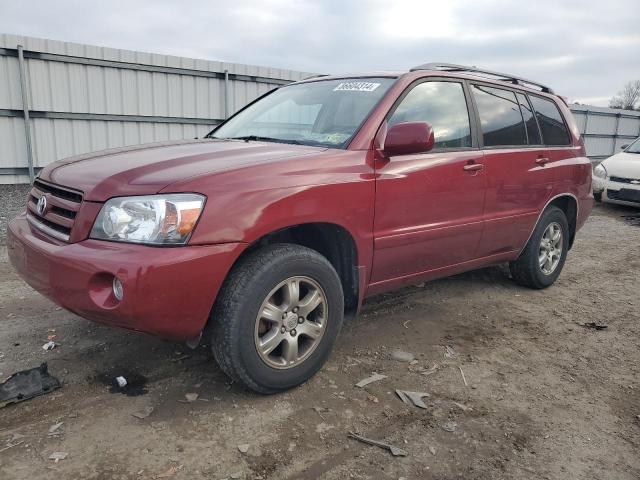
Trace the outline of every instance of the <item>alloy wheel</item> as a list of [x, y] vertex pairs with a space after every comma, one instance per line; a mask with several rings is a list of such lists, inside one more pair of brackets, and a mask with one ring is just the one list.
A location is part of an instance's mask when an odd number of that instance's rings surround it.
[[562, 256], [563, 248], [563, 234], [561, 226], [556, 222], [552, 222], [545, 230], [540, 243], [538, 259], [540, 268], [544, 275], [550, 275], [555, 271], [559, 264]]
[[267, 296], [263, 302], [256, 318], [254, 338], [257, 351], [261, 359], [269, 366], [280, 369], [290, 368], [298, 365], [310, 356], [320, 342], [325, 332], [328, 315], [328, 306], [325, 293], [320, 285], [314, 280], [305, 276], [293, 276], [279, 283]]

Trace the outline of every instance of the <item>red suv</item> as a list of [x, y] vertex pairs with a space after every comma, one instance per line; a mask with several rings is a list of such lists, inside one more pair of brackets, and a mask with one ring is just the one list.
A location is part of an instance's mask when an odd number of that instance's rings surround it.
[[65, 308], [87, 319], [195, 344], [206, 331], [217, 361], [227, 374], [252, 389], [266, 394], [296, 386], [313, 375], [327, 359], [346, 315], [354, 315], [365, 297], [407, 285], [508, 261], [515, 282], [538, 290], [552, 285], [560, 273], [575, 236], [592, 209], [591, 167], [578, 131], [565, 102], [545, 86], [508, 75], [449, 64], [426, 64], [405, 72], [343, 77], [320, 76], [285, 86], [262, 96], [201, 139], [117, 149], [75, 157], [46, 166], [34, 182], [25, 212], [11, 221], [7, 248], [14, 267], [31, 286]]

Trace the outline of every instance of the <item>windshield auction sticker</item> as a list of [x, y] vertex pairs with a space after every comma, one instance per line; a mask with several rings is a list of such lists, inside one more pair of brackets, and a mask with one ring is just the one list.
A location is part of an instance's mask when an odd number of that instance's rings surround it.
[[352, 91], [367, 92], [371, 92], [378, 88], [381, 84], [380, 83], [366, 82], [344, 82], [337, 85], [332, 91]]

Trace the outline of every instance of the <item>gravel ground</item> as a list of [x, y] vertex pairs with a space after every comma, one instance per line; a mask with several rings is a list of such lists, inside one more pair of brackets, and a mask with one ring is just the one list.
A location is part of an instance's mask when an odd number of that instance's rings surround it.
[[6, 237], [6, 230], [8, 221], [23, 210], [25, 209], [27, 195], [31, 185], [4, 185], [0, 184], [0, 245], [5, 245]]
[[[504, 267], [487, 268], [368, 299], [360, 316], [345, 324], [329, 363], [308, 383], [281, 395], [259, 396], [232, 385], [216, 366], [206, 345], [195, 350], [149, 337], [90, 323], [54, 305], [24, 284], [7, 264], [5, 247], [0, 247], [0, 378], [48, 360], [51, 373], [64, 382], [61, 390], [0, 410], [0, 479], [74, 479], [283, 479], [496, 480], [517, 479], [578, 480], [637, 480], [640, 476], [640, 256], [640, 230], [633, 220], [639, 211], [598, 205], [580, 233], [555, 286], [540, 292], [515, 286]], [[407, 457], [392, 457], [388, 452], [347, 438], [350, 430], [406, 449]], [[404, 405], [393, 390], [428, 392], [425, 409]], [[121, 374], [136, 384], [135, 395], [123, 395], [108, 384]], [[376, 371], [387, 377], [360, 389], [354, 384]], [[395, 348], [414, 354], [416, 363], [405, 363], [393, 358]], [[40, 348], [50, 334], [60, 346], [47, 353]], [[57, 463], [48, 458], [56, 451], [68, 454]], [[150, 409], [150, 416], [138, 419], [132, 414]], [[608, 327], [600, 330], [583, 326], [591, 322]], [[198, 393], [198, 400], [188, 403], [186, 393]]]

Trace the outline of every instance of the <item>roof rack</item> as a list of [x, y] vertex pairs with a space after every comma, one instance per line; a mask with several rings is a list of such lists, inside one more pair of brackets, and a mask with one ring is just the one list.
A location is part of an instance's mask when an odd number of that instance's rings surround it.
[[481, 69], [474, 67], [445, 63], [433, 62], [435, 63], [427, 63], [411, 68], [410, 71], [427, 70], [437, 70], [451, 72], [458, 72], [474, 74], [479, 74], [479, 76], [491, 76], [498, 80], [525, 86], [534, 86], [540, 88], [542, 92], [553, 94], [553, 90], [549, 87], [539, 83], [507, 74]]
[[312, 79], [316, 78], [329, 76], [329, 74], [313, 74], [311, 75], [303, 78], [299, 81], [303, 81]]

